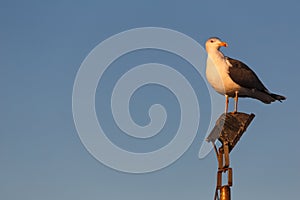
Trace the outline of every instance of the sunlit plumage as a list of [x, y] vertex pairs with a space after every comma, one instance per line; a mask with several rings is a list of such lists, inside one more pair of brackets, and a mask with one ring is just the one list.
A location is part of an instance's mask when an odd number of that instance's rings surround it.
[[237, 112], [238, 102], [238, 97], [248, 97], [260, 100], [262, 102], [268, 104], [277, 100], [280, 101], [287, 99], [285, 97], [277, 94], [271, 93], [263, 84], [258, 77], [247, 65], [240, 61], [227, 57], [220, 51], [220, 47], [226, 47], [228, 46], [226, 42], [222, 42], [219, 38], [214, 37], [208, 39], [205, 44], [208, 55], [206, 70], [206, 76], [208, 81], [215, 90], [226, 97], [225, 108], [225, 112], [228, 113], [228, 107], [229, 97], [233, 97], [235, 100], [235, 107], [234, 112]]

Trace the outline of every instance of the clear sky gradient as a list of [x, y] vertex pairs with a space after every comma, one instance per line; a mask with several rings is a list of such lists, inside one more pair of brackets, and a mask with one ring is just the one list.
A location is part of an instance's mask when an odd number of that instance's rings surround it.
[[[136, 175], [118, 172], [105, 166], [92, 157], [81, 143], [75, 128], [72, 115], [72, 90], [76, 74], [82, 62], [91, 50], [102, 41], [115, 34], [133, 28], [149, 26], [170, 28], [184, 33], [203, 45], [208, 37], [217, 36], [228, 43], [229, 47], [221, 50], [228, 56], [242, 60], [254, 70], [270, 90], [288, 97], [284, 103], [277, 102], [269, 105], [250, 99], [240, 99], [240, 111], [257, 114], [255, 119], [231, 155], [234, 178], [234, 185], [232, 189], [232, 199], [269, 199], [276, 200], [299, 198], [300, 162], [299, 134], [300, 112], [299, 106], [300, 42], [299, 10], [300, 2], [295, 0], [279, 1], [242, 1], [238, 0], [194, 1], [160, 1], [156, 0], [148, 1], [137, 0], [133, 1], [73, 1], [69, 0], [55, 1], [8, 1], [0, 0], [0, 145], [0, 199], [11, 200], [63, 200], [124, 199], [137, 200], [170, 199], [174, 200], [189, 199], [212, 199], [214, 193], [217, 162], [213, 152], [202, 160], [198, 160], [199, 149], [205, 134], [200, 131], [191, 147], [179, 160], [165, 169], [152, 173]], [[162, 55], [156, 52], [137, 52], [136, 56], [132, 55], [113, 64], [119, 66], [161, 60], [168, 64], [178, 66], [181, 61], [166, 54]], [[151, 150], [162, 145], [162, 141], [158, 141], [148, 144], [137, 146], [139, 151]], [[133, 109], [133, 115], [142, 125], [146, 120], [142, 109]], [[117, 143], [132, 150], [131, 142], [112, 135], [111, 138]], [[147, 92], [136, 94], [136, 102], [141, 103], [147, 96]], [[163, 95], [160, 101], [165, 102], [173, 98], [170, 94]], [[199, 94], [207, 92], [200, 81]], [[204, 121], [208, 119], [205, 108], [201, 115]], [[170, 116], [179, 111], [171, 108]], [[101, 112], [101, 105], [96, 105], [98, 111]], [[163, 92], [160, 88], [156, 88], [157, 93]], [[175, 123], [179, 118], [172, 117]], [[97, 99], [102, 96], [97, 93]], [[171, 124], [168, 130], [173, 130]]]

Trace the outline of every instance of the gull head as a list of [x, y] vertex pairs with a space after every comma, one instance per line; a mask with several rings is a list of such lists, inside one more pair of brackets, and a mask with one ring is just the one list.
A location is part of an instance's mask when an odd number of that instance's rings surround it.
[[222, 47], [226, 47], [229, 45], [225, 42], [220, 40], [220, 39], [216, 37], [212, 37], [208, 39], [205, 44], [206, 50], [207, 52], [219, 50], [221, 46]]

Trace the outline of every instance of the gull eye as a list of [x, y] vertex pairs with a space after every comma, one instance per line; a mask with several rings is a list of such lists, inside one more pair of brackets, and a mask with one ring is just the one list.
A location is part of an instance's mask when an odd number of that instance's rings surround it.
[[212, 43], [215, 41], [211, 40], [209, 41]]

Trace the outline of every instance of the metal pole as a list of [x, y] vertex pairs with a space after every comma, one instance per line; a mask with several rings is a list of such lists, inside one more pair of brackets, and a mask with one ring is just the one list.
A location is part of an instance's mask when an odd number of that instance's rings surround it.
[[[218, 119], [215, 126], [206, 140], [210, 143], [211, 141], [217, 156], [218, 166], [217, 179], [217, 183], [215, 193], [214, 200], [231, 200], [231, 195], [230, 188], [233, 184], [232, 172], [232, 168], [230, 166], [230, 155], [229, 157], [230, 152], [235, 146], [255, 116], [254, 114], [238, 113], [224, 113]], [[227, 172], [227, 184], [223, 186], [223, 182], [222, 178], [224, 172], [225, 175]], [[215, 140], [219, 140], [222, 144], [222, 146], [218, 148], [215, 144]]]
[[220, 200], [230, 200], [231, 198], [230, 191], [230, 187], [227, 185], [223, 186], [222, 186], [220, 190]]

